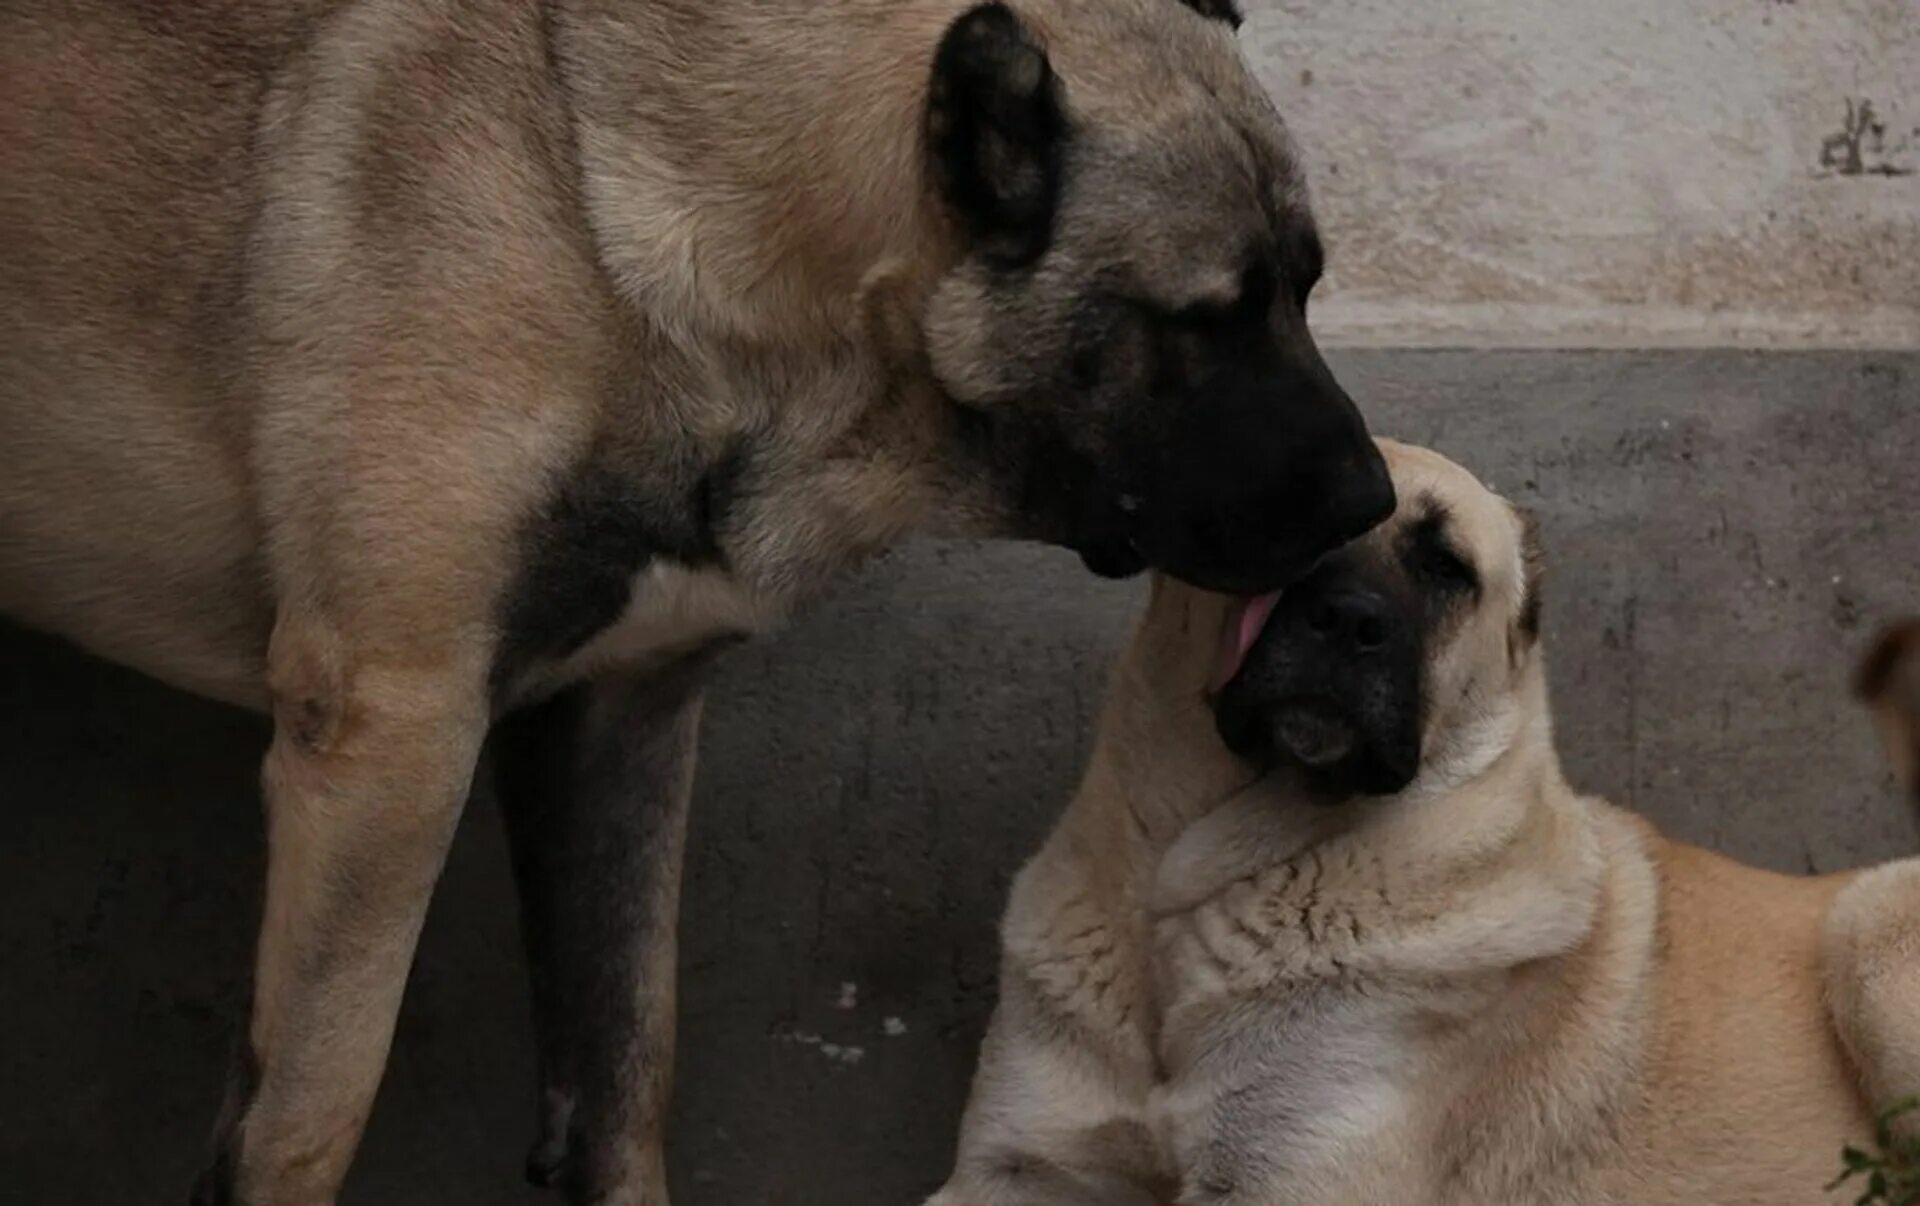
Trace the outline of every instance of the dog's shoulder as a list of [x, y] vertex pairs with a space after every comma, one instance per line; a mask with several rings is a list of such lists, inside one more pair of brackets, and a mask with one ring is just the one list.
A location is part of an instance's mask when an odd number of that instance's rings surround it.
[[449, 329], [481, 350], [508, 332], [480, 321], [482, 315], [510, 314], [531, 331], [589, 328], [573, 294], [592, 281], [593, 248], [579, 206], [576, 156], [567, 102], [537, 7], [483, 0], [465, 5], [373, 4], [352, 6], [315, 25], [299, 50], [275, 73], [263, 97], [258, 146], [262, 175], [254, 269], [268, 287], [257, 303], [270, 324], [297, 319], [280, 308], [298, 305], [321, 322], [330, 319], [328, 300], [343, 294], [357, 307], [385, 297], [427, 307], [412, 316], [466, 320]]

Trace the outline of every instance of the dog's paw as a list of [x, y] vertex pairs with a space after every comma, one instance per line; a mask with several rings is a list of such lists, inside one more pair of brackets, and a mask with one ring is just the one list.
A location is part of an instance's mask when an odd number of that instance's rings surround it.
[[542, 1090], [539, 1112], [540, 1134], [526, 1156], [524, 1171], [527, 1181], [539, 1188], [558, 1188], [563, 1186], [569, 1150], [569, 1135], [574, 1113], [574, 1099], [571, 1093], [550, 1085]]
[[188, 1199], [189, 1206], [232, 1206], [235, 1200], [230, 1162], [218, 1160], [201, 1172], [190, 1191]]
[[557, 1140], [549, 1136], [543, 1136], [528, 1151], [524, 1170], [527, 1181], [536, 1187], [550, 1189], [560, 1186], [564, 1173], [567, 1153], [564, 1138]]

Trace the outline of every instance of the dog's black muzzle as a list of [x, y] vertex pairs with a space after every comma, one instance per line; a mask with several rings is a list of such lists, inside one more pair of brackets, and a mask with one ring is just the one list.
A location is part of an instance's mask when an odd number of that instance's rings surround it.
[[1409, 586], [1358, 546], [1334, 554], [1298, 583], [1284, 591], [1236, 675], [1222, 687], [1215, 699], [1217, 729], [1231, 750], [1258, 765], [1292, 764], [1332, 800], [1359, 794], [1391, 794], [1407, 787], [1418, 774], [1421, 755], [1424, 656], [1423, 609]]

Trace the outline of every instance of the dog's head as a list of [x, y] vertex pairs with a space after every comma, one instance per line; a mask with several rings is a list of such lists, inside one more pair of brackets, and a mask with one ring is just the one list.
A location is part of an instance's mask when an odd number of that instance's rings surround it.
[[1508, 736], [1499, 721], [1516, 716], [1515, 700], [1536, 665], [1540, 608], [1540, 558], [1530, 518], [1438, 453], [1382, 441], [1400, 503], [1389, 521], [1327, 557], [1301, 580], [1278, 593], [1239, 602], [1228, 611], [1216, 680], [1215, 715], [1220, 735], [1235, 754], [1263, 765], [1291, 765], [1326, 800], [1399, 792], [1426, 774], [1467, 778], [1494, 755]]
[[1208, 589], [1252, 593], [1290, 581], [1329, 549], [1366, 530], [1393, 510], [1392, 486], [1357, 409], [1325, 365], [1306, 326], [1305, 304], [1322, 268], [1322, 250], [1288, 134], [1233, 45], [1237, 16], [1228, 0], [1019, 0], [975, 6], [948, 26], [932, 59], [925, 141], [933, 190], [959, 236], [960, 258], [934, 285], [922, 315], [925, 355], [942, 392], [956, 404], [968, 462], [990, 475], [1014, 533], [1071, 546], [1097, 571], [1119, 576], [1151, 566]]

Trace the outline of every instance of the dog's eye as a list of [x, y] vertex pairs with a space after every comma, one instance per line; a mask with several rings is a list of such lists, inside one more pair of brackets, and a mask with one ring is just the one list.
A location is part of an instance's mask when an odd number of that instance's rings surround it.
[[1155, 363], [1150, 315], [1142, 306], [1112, 295], [1089, 300], [1074, 317], [1072, 349], [1068, 362], [1071, 385], [1080, 390], [1122, 386], [1143, 380]]
[[1471, 564], [1447, 539], [1448, 518], [1445, 508], [1430, 498], [1417, 503], [1423, 510], [1421, 516], [1408, 530], [1402, 549], [1403, 564], [1419, 582], [1442, 591], [1470, 593], [1477, 596], [1481, 588], [1479, 576]]
[[1416, 558], [1416, 570], [1425, 580], [1442, 589], [1478, 594], [1480, 587], [1480, 580], [1473, 567], [1450, 548], [1441, 544], [1434, 544], [1422, 549]]
[[1272, 307], [1277, 293], [1277, 283], [1273, 269], [1263, 261], [1254, 261], [1240, 273], [1235, 297], [1229, 302], [1199, 302], [1180, 307], [1169, 315], [1175, 325], [1188, 328], [1209, 328], [1263, 320]]

